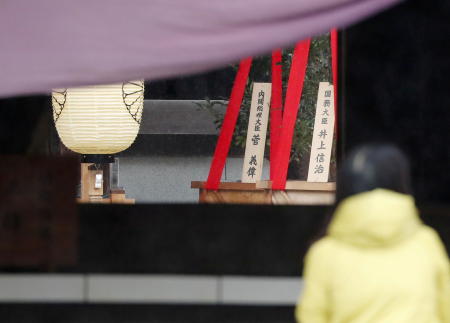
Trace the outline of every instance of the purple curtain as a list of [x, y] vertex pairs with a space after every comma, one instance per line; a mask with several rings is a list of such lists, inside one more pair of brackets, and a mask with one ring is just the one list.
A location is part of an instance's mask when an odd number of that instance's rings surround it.
[[0, 5], [0, 97], [24, 94], [49, 92], [52, 88], [100, 83], [108, 83], [136, 79], [155, 79], [203, 71], [234, 62], [244, 57], [267, 52], [274, 48], [290, 45], [301, 39], [328, 31], [331, 27], [344, 27], [400, 1], [397, 0], [168, 0], [1, 0]]

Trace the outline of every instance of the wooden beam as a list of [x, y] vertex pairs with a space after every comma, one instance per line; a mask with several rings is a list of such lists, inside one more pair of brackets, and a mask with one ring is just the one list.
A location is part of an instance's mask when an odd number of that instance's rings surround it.
[[[258, 187], [257, 187], [255, 183], [251, 183], [231, 182], [221, 182], [219, 185], [219, 190], [238, 190], [236, 191], [245, 190], [264, 190], [264, 188]], [[204, 189], [206, 184], [206, 182], [200, 181], [192, 181], [191, 184], [191, 188]]]
[[[286, 190], [312, 191], [326, 191], [331, 192], [335, 191], [336, 187], [336, 182], [319, 183], [302, 181], [286, 181]], [[272, 189], [272, 181], [260, 181], [256, 183], [256, 187], [262, 189]]]

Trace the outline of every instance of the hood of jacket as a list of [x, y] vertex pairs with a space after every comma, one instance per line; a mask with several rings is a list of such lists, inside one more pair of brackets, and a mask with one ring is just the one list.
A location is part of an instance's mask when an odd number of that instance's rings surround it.
[[412, 196], [399, 193], [384, 189], [375, 189], [375, 190], [354, 195], [342, 201], [338, 206], [334, 214], [327, 233], [332, 237], [341, 241], [360, 247], [365, 247], [369, 248], [389, 246], [400, 242], [410, 237], [420, 228], [421, 224], [416, 206]]

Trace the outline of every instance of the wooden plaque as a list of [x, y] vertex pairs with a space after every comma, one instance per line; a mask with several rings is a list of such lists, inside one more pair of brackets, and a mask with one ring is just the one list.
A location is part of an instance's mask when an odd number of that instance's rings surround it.
[[328, 182], [330, 167], [331, 155], [333, 142], [335, 117], [334, 114], [334, 90], [333, 85], [327, 82], [320, 82], [319, 87], [313, 136], [312, 142], [308, 175], [307, 182]]
[[245, 154], [242, 173], [242, 183], [255, 183], [260, 180], [262, 175], [266, 137], [271, 97], [271, 83], [254, 83], [253, 88], [251, 105], [247, 135]]

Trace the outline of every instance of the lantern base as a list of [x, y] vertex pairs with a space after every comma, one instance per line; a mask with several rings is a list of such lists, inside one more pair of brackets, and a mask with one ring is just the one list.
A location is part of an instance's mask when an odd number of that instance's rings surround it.
[[114, 163], [114, 155], [104, 154], [84, 154], [82, 155], [81, 156], [81, 162], [84, 163], [104, 164], [107, 163]]

